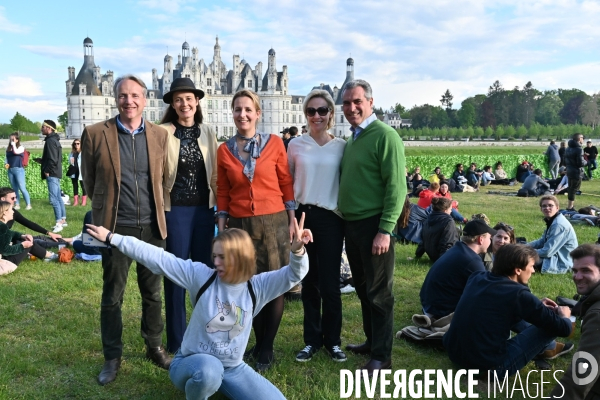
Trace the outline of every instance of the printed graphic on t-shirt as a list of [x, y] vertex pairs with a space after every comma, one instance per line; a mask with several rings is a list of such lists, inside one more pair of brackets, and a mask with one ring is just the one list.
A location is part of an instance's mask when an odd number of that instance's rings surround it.
[[217, 297], [216, 299], [218, 310], [218, 314], [209, 321], [206, 326], [206, 333], [224, 332], [228, 332], [229, 341], [239, 335], [246, 325], [249, 317], [248, 312], [238, 307], [232, 300], [231, 304], [227, 302], [223, 303]]

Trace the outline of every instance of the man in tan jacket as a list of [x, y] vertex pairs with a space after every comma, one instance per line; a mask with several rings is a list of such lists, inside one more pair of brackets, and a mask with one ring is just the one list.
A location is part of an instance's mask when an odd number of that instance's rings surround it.
[[[164, 247], [166, 228], [162, 185], [165, 166], [168, 134], [166, 130], [143, 119], [143, 111], [146, 104], [146, 86], [142, 80], [132, 75], [125, 75], [115, 81], [114, 89], [119, 113], [117, 117], [85, 128], [82, 137], [82, 171], [85, 187], [92, 202], [92, 218], [95, 225], [103, 226], [116, 233], [132, 236], [157, 246]], [[101, 306], [101, 333], [105, 362], [98, 379], [99, 384], [104, 385], [113, 381], [120, 366], [123, 346], [121, 306], [131, 260], [115, 248], [102, 249], [103, 287]], [[161, 277], [154, 274], [143, 265], [137, 263], [137, 275], [142, 301], [141, 333], [147, 345], [146, 357], [161, 368], [168, 369], [171, 359], [162, 346], [163, 321], [161, 315]]]

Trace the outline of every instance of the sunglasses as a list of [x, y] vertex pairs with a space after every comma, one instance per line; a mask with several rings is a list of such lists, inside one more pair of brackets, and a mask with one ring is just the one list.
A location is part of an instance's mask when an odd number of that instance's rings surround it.
[[316, 108], [311, 107], [307, 108], [307, 115], [311, 117], [315, 116], [316, 112], [317, 113], [321, 116], [325, 116], [329, 113], [330, 109], [326, 107], [322, 107]]
[[499, 227], [496, 229], [501, 229], [507, 231], [507, 232], [514, 231], [514, 230], [513, 226], [506, 224], [502, 222], [500, 222], [495, 226]]
[[10, 200], [16, 200], [16, 196], [12, 196], [11, 198], [10, 196]]

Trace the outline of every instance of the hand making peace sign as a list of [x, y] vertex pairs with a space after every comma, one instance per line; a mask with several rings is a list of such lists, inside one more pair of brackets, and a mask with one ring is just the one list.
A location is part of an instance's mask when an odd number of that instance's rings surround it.
[[312, 242], [313, 240], [312, 232], [308, 229], [303, 229], [305, 218], [305, 213], [303, 212], [299, 224], [296, 218], [294, 218], [294, 236], [292, 240], [291, 247], [291, 251], [296, 253], [300, 251], [308, 242]]

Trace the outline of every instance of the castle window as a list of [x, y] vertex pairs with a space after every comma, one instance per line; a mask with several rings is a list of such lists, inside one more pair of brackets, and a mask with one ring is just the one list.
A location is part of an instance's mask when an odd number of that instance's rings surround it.
[[340, 123], [343, 123], [344, 122], [343, 117], [343, 115], [340, 115]]
[[207, 94], [212, 95], [212, 89], [207, 89]]
[[209, 122], [213, 122], [213, 115], [214, 114], [210, 113], [209, 112], [208, 117]]
[[85, 116], [83, 116], [82, 119], [85, 120]]
[[212, 100], [209, 100], [207, 101], [208, 109], [212, 109]]
[[161, 110], [159, 113], [159, 120], [161, 120], [163, 116], [163, 112]]
[[85, 113], [85, 109], [83, 109], [82, 112]]
[[216, 126], [215, 129], [216, 134], [218, 134], [218, 126]]
[[158, 105], [159, 103], [159, 107], [163, 107], [164, 106], [164, 102], [161, 100], [159, 100]]
[[220, 101], [216, 100], [214, 102], [214, 108], [217, 109], [218, 109], [219, 102]]
[[253, 84], [253, 81], [252, 80], [248, 80], [248, 88], [252, 88]]
[[[155, 107], [155, 103], [154, 100], [151, 100], [150, 103], [150, 107]], [[154, 95], [152, 94], [151, 94], [152, 96]]]
[[296, 123], [296, 115], [293, 115], [293, 119], [292, 117], [293, 121], [291, 122]]
[[223, 122], [226, 123], [228, 122], [227, 115], [225, 112], [223, 115]]
[[219, 117], [218, 119], [219, 114], [215, 113], [214, 116], [214, 122], [218, 123], [219, 121]]
[[227, 109], [227, 102], [225, 99], [223, 102], [223, 109]]
[[212, 80], [211, 78], [207, 78], [207, 86], [212, 86]]
[[105, 98], [105, 105], [108, 105], [108, 98]]
[[156, 120], [155, 116], [155, 112], [153, 111], [150, 112], [150, 117], [151, 121], [155, 121]]
[[109, 114], [109, 109], [104, 110], [106, 111], [106, 114]]
[[82, 105], [84, 105], [85, 104], [83, 98], [82, 101]]
[[229, 127], [229, 132], [232, 137], [233, 134], [233, 127]]

